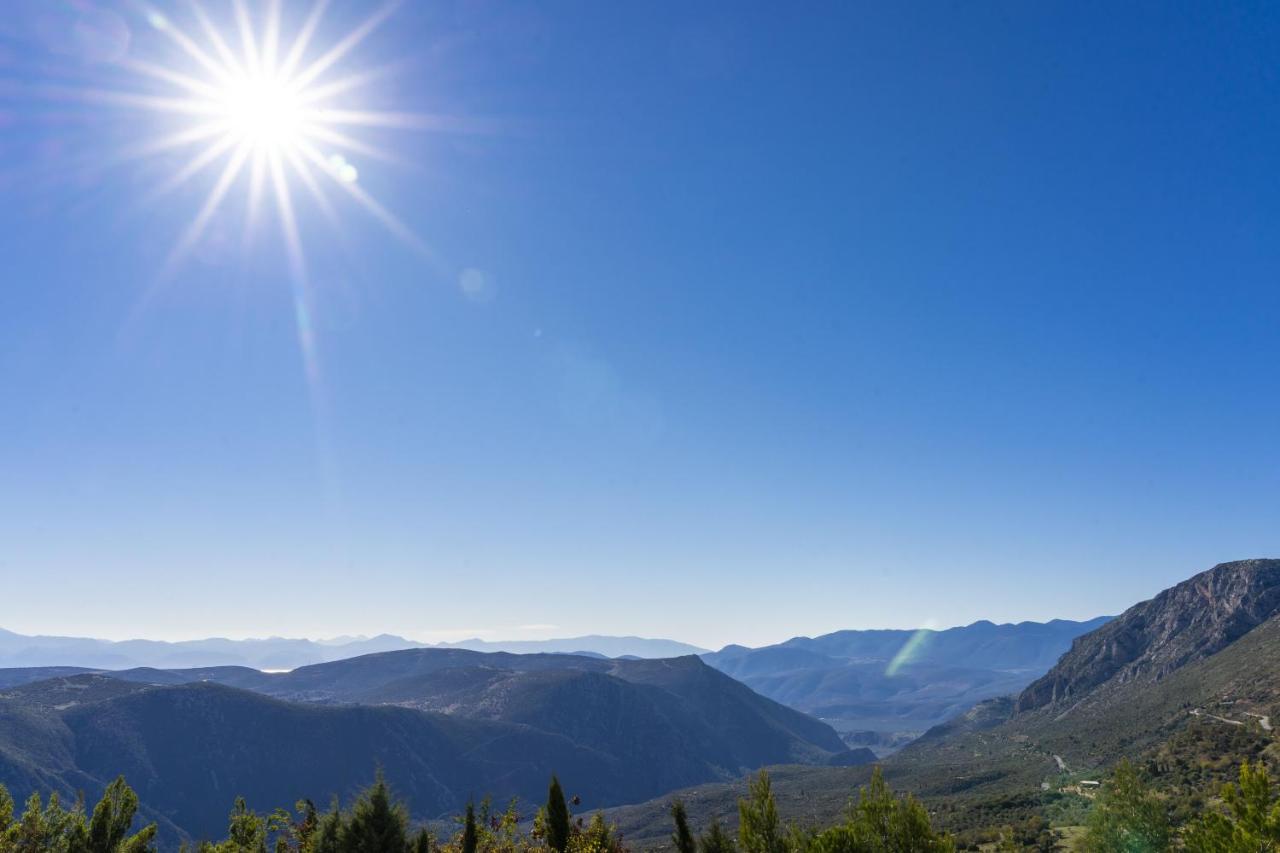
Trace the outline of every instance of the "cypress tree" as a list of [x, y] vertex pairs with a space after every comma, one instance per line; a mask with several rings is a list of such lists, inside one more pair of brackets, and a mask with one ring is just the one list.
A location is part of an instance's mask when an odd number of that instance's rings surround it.
[[550, 782], [546, 811], [546, 822], [547, 844], [553, 850], [563, 853], [567, 849], [570, 833], [570, 818], [568, 809], [562, 789], [557, 777], [553, 775]]
[[686, 809], [682, 801], [678, 799], [672, 802], [671, 811], [675, 827], [675, 831], [672, 837], [672, 842], [677, 853], [697, 853], [697, 845], [688, 824]]
[[474, 805], [469, 802], [467, 806], [463, 836], [461, 846], [461, 853], [476, 853], [478, 845], [478, 833], [476, 821]]

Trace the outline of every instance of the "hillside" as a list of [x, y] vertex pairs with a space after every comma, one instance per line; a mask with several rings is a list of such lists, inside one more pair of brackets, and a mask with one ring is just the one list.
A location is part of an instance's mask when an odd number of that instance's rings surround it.
[[848, 743], [873, 745], [884, 756], [899, 744], [988, 698], [1018, 692], [1055, 663], [1075, 638], [1106, 623], [1105, 617], [1084, 622], [1061, 620], [998, 625], [985, 621], [940, 631], [924, 630], [841, 631], [813, 638], [797, 637], [780, 644], [756, 649], [732, 646], [702, 657], [705, 661], [764, 695], [825, 720], [843, 733]]
[[649, 799], [674, 788], [735, 777], [765, 763], [855, 761], [830, 727], [762, 697], [691, 656], [667, 660], [618, 661], [560, 655], [514, 655], [427, 649], [384, 653], [272, 675], [234, 667], [61, 675], [0, 690], [0, 779], [19, 797], [36, 788], [95, 793], [117, 773], [125, 773], [147, 807], [182, 831], [198, 836], [217, 832], [236, 793], [261, 810], [288, 803], [304, 795], [325, 803], [331, 794], [346, 795], [369, 781], [378, 765], [420, 818], [457, 811], [471, 795], [539, 799], [554, 771], [588, 808]]

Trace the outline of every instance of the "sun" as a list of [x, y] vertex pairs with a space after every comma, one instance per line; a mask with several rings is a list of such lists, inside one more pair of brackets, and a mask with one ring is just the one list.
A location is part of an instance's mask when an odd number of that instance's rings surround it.
[[[118, 63], [140, 84], [134, 89], [91, 90], [83, 95], [114, 106], [150, 112], [167, 120], [153, 125], [139, 124], [140, 139], [130, 156], [146, 157], [191, 152], [149, 197], [169, 194], [202, 175], [213, 175], [212, 186], [178, 236], [165, 264], [164, 278], [178, 269], [203, 239], [213, 219], [243, 188], [248, 223], [255, 228], [265, 208], [274, 208], [284, 246], [296, 276], [306, 277], [303, 244], [297, 210], [303, 203], [319, 210], [333, 223], [338, 211], [330, 195], [344, 196], [412, 247], [426, 250], [419, 237], [360, 185], [356, 161], [396, 162], [397, 157], [360, 137], [361, 129], [432, 129], [442, 125], [440, 117], [401, 111], [386, 112], [364, 108], [361, 95], [388, 73], [389, 68], [346, 68], [359, 46], [391, 16], [398, 4], [392, 0], [324, 44], [326, 0], [315, 0], [298, 20], [284, 21], [282, 0], [188, 0], [189, 20], [177, 20], [150, 6], [142, 6], [147, 25], [175, 48], [158, 60], [132, 54]], [[291, 12], [302, 8], [300, 3], [289, 3]]]
[[269, 155], [297, 151], [301, 141], [305, 138], [303, 116], [303, 100], [297, 87], [284, 77], [269, 73], [247, 76], [231, 80], [219, 91], [218, 104], [228, 134], [233, 136], [242, 144]]

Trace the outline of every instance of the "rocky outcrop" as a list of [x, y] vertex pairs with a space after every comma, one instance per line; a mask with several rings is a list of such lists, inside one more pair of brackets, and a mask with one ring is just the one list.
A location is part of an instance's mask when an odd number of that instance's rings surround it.
[[1160, 679], [1181, 666], [1216, 653], [1280, 611], [1280, 559], [1255, 559], [1221, 564], [1136, 605], [1102, 627], [1073, 641], [1072, 647], [1049, 672], [1026, 688], [1017, 700], [1018, 713], [1058, 703], [1073, 702], [1103, 683]]

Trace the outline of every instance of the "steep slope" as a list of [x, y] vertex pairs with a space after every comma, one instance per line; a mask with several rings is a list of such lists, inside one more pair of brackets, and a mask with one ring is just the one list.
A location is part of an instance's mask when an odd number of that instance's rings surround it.
[[1114, 621], [1079, 640], [1051, 671], [1030, 685], [1019, 698], [1017, 709], [1024, 711], [1072, 700], [1106, 681], [1157, 680], [1188, 662], [1212, 655], [1280, 612], [1280, 560], [1257, 559], [1221, 564], [1132, 607]]

